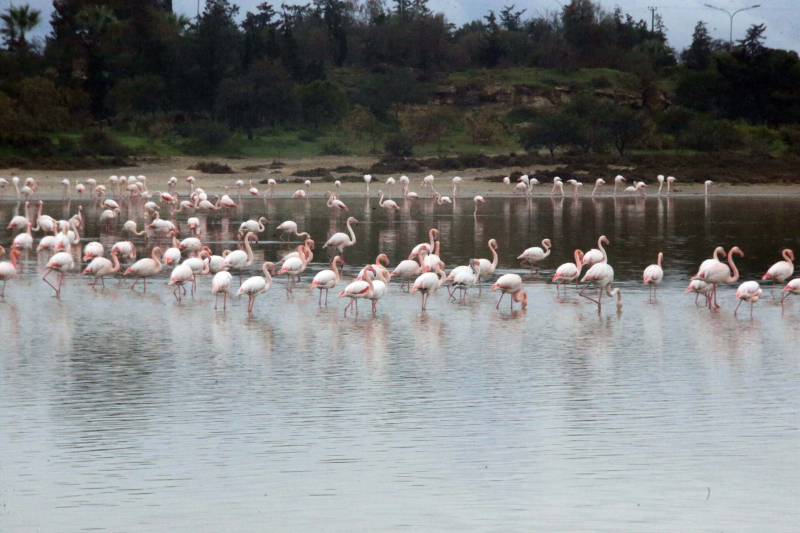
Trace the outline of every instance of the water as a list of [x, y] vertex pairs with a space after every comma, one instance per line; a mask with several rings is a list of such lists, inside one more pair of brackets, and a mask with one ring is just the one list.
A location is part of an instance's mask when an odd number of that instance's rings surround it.
[[[305, 287], [329, 257], [320, 244], [336, 227], [322, 201], [251, 201], [227, 223], [213, 216], [206, 228], [214, 252], [233, 247], [239, 221], [266, 214], [270, 229], [291, 218], [318, 239], [314, 261], [295, 294], [287, 296], [283, 279], [257, 299], [254, 316], [247, 318], [245, 300], [235, 300], [226, 313], [214, 312], [209, 278], [202, 278], [198, 295], [179, 306], [166, 287], [166, 272], [142, 296], [109, 279], [106, 291], [93, 291], [75, 274], [68, 276], [61, 302], [40, 279], [45, 258], [27, 257], [24, 275], [10, 284], [0, 305], [0, 530], [5, 531], [399, 531], [795, 531], [800, 517], [799, 498], [800, 302], [790, 302], [782, 317], [779, 301], [766, 297], [756, 304], [753, 321], [747, 312], [733, 318], [735, 288], [719, 288], [721, 311], [712, 314], [683, 292], [689, 276], [717, 245], [742, 247], [742, 280], [758, 279], [786, 247], [796, 246], [798, 198], [660, 198], [611, 200], [489, 199], [475, 220], [471, 200], [458, 200], [455, 208], [418, 202], [389, 228], [385, 213], [362, 198], [344, 198], [359, 224], [356, 246], [347, 250], [346, 280], [382, 250], [395, 264], [434, 227], [441, 229], [442, 255], [449, 267], [490, 255], [485, 241], [498, 239], [500, 259], [497, 275], [514, 271], [524, 276], [530, 304], [526, 311], [495, 310], [496, 293], [471, 294], [466, 306], [448, 300], [445, 291], [432, 298], [422, 315], [419, 296], [401, 293], [394, 282], [374, 317], [363, 304], [358, 318], [342, 318], [343, 301], [332, 297], [326, 310]], [[609, 237], [608, 253], [624, 298], [622, 312], [581, 301], [573, 292], [560, 301], [547, 281], [576, 248], [593, 248], [600, 233]], [[532, 280], [514, 257], [549, 237], [555, 248]], [[657, 303], [649, 303], [640, 273], [663, 250], [665, 275]], [[276, 242], [271, 229], [257, 246], [254, 268], [293, 248]], [[86, 201], [87, 232], [82, 243], [97, 239], [99, 210]], [[0, 203], [0, 244], [11, 243], [6, 226], [17, 204]], [[75, 213], [76, 206], [49, 201], [44, 211], [59, 219]], [[125, 206], [123, 221], [138, 213]], [[101, 237], [107, 248], [120, 237]]]

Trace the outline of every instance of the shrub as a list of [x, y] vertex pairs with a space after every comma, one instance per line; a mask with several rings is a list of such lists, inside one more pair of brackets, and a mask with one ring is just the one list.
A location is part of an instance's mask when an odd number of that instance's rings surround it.
[[102, 156], [121, 157], [133, 155], [133, 150], [120, 142], [104, 130], [94, 130], [86, 133], [81, 136], [79, 144], [82, 153], [95, 156]]
[[783, 147], [781, 135], [779, 131], [771, 129], [765, 126], [744, 125], [737, 127], [743, 136], [745, 145], [751, 153], [761, 155], [771, 155], [781, 151]]
[[330, 142], [323, 143], [320, 150], [320, 155], [333, 155], [338, 156], [347, 155], [347, 151], [341, 143], [337, 141], [328, 141]]
[[465, 119], [465, 129], [468, 136], [474, 143], [484, 145], [492, 145], [495, 141], [500, 129], [499, 123], [490, 116], [486, 114], [473, 113]]
[[305, 132], [307, 133], [303, 133], [298, 136], [298, 140], [311, 143], [316, 142], [317, 138], [316, 134], [309, 132]]
[[404, 157], [411, 156], [413, 152], [413, 141], [409, 136], [402, 134], [398, 134], [388, 137], [383, 148], [387, 154]]
[[699, 117], [690, 123], [688, 130], [679, 138], [680, 147], [701, 151], [714, 152], [726, 150], [735, 150], [741, 148], [744, 143], [744, 137], [733, 121], [727, 120], [717, 120], [707, 117]]
[[224, 123], [212, 121], [198, 121], [200, 122], [185, 123], [175, 128], [177, 133], [184, 137], [188, 137], [191, 141], [184, 146], [184, 151], [191, 155], [196, 155], [205, 154], [221, 146], [230, 138], [230, 132]]
[[232, 174], [236, 172], [228, 165], [212, 161], [201, 161], [192, 166], [188, 167], [189, 170], [197, 170], [204, 173], [213, 174]]
[[71, 156], [75, 155], [77, 151], [77, 144], [73, 138], [67, 137], [58, 137], [58, 152], [60, 155]]

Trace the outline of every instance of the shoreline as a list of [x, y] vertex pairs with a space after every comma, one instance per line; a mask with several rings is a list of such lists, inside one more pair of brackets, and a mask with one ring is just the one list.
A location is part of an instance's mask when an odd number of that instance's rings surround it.
[[[325, 191], [334, 189], [334, 180], [342, 180], [340, 192], [343, 197], [363, 196], [366, 192], [366, 185], [360, 178], [378, 161], [379, 157], [356, 157], [324, 156], [311, 158], [286, 159], [280, 161], [280, 168], [273, 168], [276, 160], [259, 158], [239, 159], [214, 159], [214, 161], [231, 166], [236, 172], [227, 174], [209, 174], [187, 168], [209, 158], [175, 157], [134, 167], [66, 171], [2, 169], [0, 175], [10, 182], [12, 176], [19, 176], [21, 183], [30, 176], [39, 181], [38, 199], [60, 199], [63, 191], [61, 179], [70, 179], [73, 198], [76, 181], [83, 182], [90, 178], [108, 186], [108, 177], [112, 175], [146, 175], [149, 190], [155, 192], [166, 188], [166, 182], [172, 175], [178, 178], [178, 191], [183, 197], [188, 191], [186, 176], [195, 176], [195, 185], [204, 188], [209, 195], [221, 194], [228, 185], [230, 197], [238, 196], [235, 184], [238, 179], [244, 181], [244, 198], [251, 179], [262, 197], [268, 186], [260, 181], [272, 178], [279, 182], [275, 188], [275, 198], [289, 198], [297, 189], [304, 189], [303, 182], [307, 179], [311, 181], [310, 197], [324, 197]], [[499, 177], [521, 172], [532, 174], [539, 172], [556, 173], [566, 164], [555, 164], [526, 167], [482, 168], [454, 171], [406, 172], [411, 179], [409, 190], [419, 193], [422, 200], [430, 195], [420, 185], [423, 176], [430, 173], [435, 176], [434, 186], [445, 196], [453, 196], [452, 177], [459, 176], [463, 179], [461, 196], [514, 197], [513, 185], [507, 186], [495, 180]], [[736, 183], [714, 182], [708, 196], [777, 196], [800, 195], [800, 184], [784, 183]], [[657, 196], [658, 185], [655, 176], [642, 178], [639, 173], [622, 170], [609, 170], [606, 175], [599, 175], [608, 182], [598, 192], [598, 197], [612, 197], [614, 171], [628, 177], [628, 185], [634, 180], [643, 180], [648, 185], [647, 197]], [[704, 195], [703, 183], [682, 182], [679, 175], [678, 180], [672, 188], [671, 197], [695, 197]], [[372, 173], [371, 195], [377, 198], [379, 190], [386, 187], [385, 179], [391, 176], [397, 179], [403, 172], [386, 174]], [[596, 177], [587, 173], [578, 177], [583, 183], [579, 198], [590, 198]], [[535, 187], [532, 198], [550, 197], [551, 182], [543, 182]], [[8, 183], [0, 201], [16, 200], [13, 185]], [[401, 197], [401, 187], [399, 182], [394, 185], [394, 198]], [[565, 198], [572, 198], [572, 188], [566, 183], [564, 187]], [[623, 193], [620, 187], [617, 198], [630, 198], [634, 195]], [[296, 174], [318, 174], [314, 176], [297, 176]], [[665, 197], [666, 185], [661, 196]]]

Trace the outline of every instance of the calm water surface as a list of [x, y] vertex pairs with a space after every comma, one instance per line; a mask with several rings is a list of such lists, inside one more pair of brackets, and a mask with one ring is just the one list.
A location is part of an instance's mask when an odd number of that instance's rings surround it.
[[[431, 300], [423, 316], [418, 295], [403, 294], [394, 282], [375, 315], [342, 318], [343, 301], [331, 299], [326, 310], [305, 287], [329, 258], [321, 243], [344, 224], [332, 220], [322, 201], [250, 201], [227, 222], [217, 215], [207, 219], [206, 238], [216, 253], [235, 246], [235, 231], [242, 220], [267, 215], [271, 229], [290, 218], [317, 238], [316, 254], [301, 287], [287, 297], [283, 279], [257, 300], [254, 317], [246, 317], [246, 300], [235, 300], [227, 312], [214, 312], [209, 277], [199, 281], [199, 294], [179, 306], [166, 287], [166, 272], [142, 295], [110, 280], [105, 291], [93, 291], [75, 274], [68, 276], [61, 302], [41, 280], [46, 257], [25, 256], [24, 275], [8, 285], [0, 314], [0, 531], [457, 531], [796, 531], [800, 518], [800, 353], [800, 301], [790, 302], [783, 317], [778, 299], [765, 298], [756, 305], [754, 319], [732, 316], [735, 288], [720, 288], [721, 311], [712, 314], [682, 292], [690, 275], [717, 245], [742, 247], [742, 280], [758, 279], [786, 247], [798, 248], [800, 198], [710, 198], [559, 200], [488, 199], [476, 220], [471, 199], [435, 208], [427, 199], [402, 212], [391, 229], [376, 199], [344, 198], [361, 224], [356, 229], [358, 244], [347, 250], [346, 280], [382, 251], [396, 264], [435, 226], [441, 230], [443, 258], [450, 267], [490, 255], [485, 242], [499, 240], [500, 273], [522, 273], [531, 302], [527, 311], [494, 310], [497, 294], [470, 295], [466, 306], [448, 300], [444, 290]], [[571, 260], [574, 248], [591, 249], [601, 233], [610, 238], [609, 256], [624, 296], [621, 314], [610, 304], [601, 311], [573, 295], [557, 301], [549, 281], [557, 265]], [[518, 267], [517, 254], [549, 237], [555, 246], [538, 277]], [[649, 303], [640, 272], [663, 250], [665, 276], [657, 303]], [[293, 248], [279, 243], [270, 229], [258, 245], [253, 270]], [[88, 229], [81, 244], [97, 239], [110, 247], [121, 235], [99, 235], [97, 208], [84, 201]], [[18, 204], [0, 203], [0, 244], [9, 245], [13, 236], [5, 229]], [[44, 211], [59, 219], [74, 214], [78, 205], [49, 201]], [[123, 221], [141, 210], [123, 206]], [[140, 257], [150, 249], [138, 240]]]

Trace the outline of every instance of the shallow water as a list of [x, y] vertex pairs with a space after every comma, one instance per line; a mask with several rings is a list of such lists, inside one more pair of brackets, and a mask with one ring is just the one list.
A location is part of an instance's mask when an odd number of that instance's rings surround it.
[[[9, 283], [0, 310], [0, 531], [441, 531], [795, 531], [800, 520], [800, 431], [799, 302], [790, 301], [783, 317], [779, 301], [766, 297], [756, 304], [753, 321], [744, 307], [734, 319], [735, 287], [719, 288], [721, 311], [712, 313], [682, 294], [689, 276], [717, 245], [740, 246], [742, 281], [760, 278], [785, 247], [797, 247], [799, 198], [654, 198], [646, 199], [488, 199], [475, 220], [471, 200], [459, 199], [454, 207], [417, 202], [389, 227], [385, 212], [361, 198], [344, 198], [361, 224], [355, 228], [358, 244], [346, 251], [346, 281], [382, 251], [396, 264], [435, 226], [441, 231], [443, 257], [449, 268], [489, 254], [485, 241], [498, 239], [500, 262], [497, 273], [522, 273], [531, 304], [526, 311], [494, 308], [498, 295], [471, 291], [466, 306], [449, 300], [443, 289], [421, 314], [419, 296], [402, 293], [394, 282], [374, 317], [363, 303], [358, 318], [342, 318], [343, 301], [332, 298], [322, 310], [307, 285], [329, 257], [321, 242], [344, 223], [332, 221], [322, 201], [250, 201], [228, 221], [212, 215], [205, 228], [214, 253], [234, 246], [240, 221], [266, 214], [271, 229], [289, 218], [316, 237], [315, 259], [294, 295], [287, 295], [283, 279], [256, 300], [254, 316], [247, 318], [245, 301], [235, 299], [226, 312], [214, 311], [209, 278], [201, 278], [198, 294], [178, 305], [166, 285], [166, 271], [141, 295], [110, 279], [105, 290], [92, 290], [75, 274], [68, 276], [61, 302], [41, 280], [46, 257], [27, 256], [22, 277]], [[594, 248], [600, 233], [609, 236], [608, 254], [625, 304], [620, 314], [608, 304], [601, 311], [573, 293], [558, 301], [549, 280], [558, 265], [571, 260], [574, 248]], [[555, 249], [534, 278], [518, 266], [516, 255], [550, 237]], [[640, 276], [663, 250], [665, 275], [656, 303], [650, 303]], [[260, 263], [292, 250], [271, 230], [262, 235], [251, 274], [260, 273]], [[88, 230], [81, 243], [98, 240], [99, 209], [84, 201]], [[0, 243], [7, 246], [13, 237], [5, 228], [17, 205], [0, 203]], [[49, 201], [44, 211], [59, 219], [74, 214], [78, 205]], [[123, 205], [122, 221], [140, 211]], [[122, 237], [102, 235], [107, 248]], [[149, 250], [139, 238], [139, 257]]]

